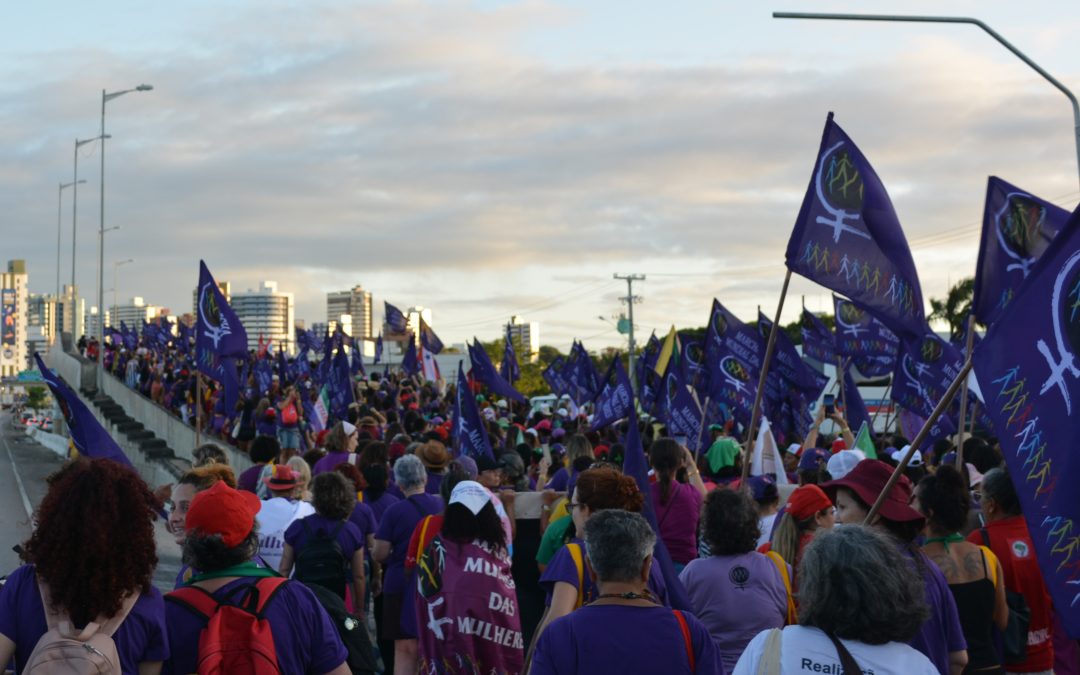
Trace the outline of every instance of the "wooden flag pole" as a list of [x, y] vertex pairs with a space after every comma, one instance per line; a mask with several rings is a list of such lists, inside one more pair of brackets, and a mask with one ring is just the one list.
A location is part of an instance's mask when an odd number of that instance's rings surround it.
[[[968, 393], [968, 385], [967, 378], [965, 378], [961, 392], [960, 402], [959, 423], [957, 438], [956, 458], [955, 467], [962, 472], [964, 464], [964, 452], [963, 448], [965, 439], [965, 434]], [[974, 341], [974, 327], [975, 319], [974, 314], [970, 314], [967, 323], [967, 329], [965, 358], [970, 362]]]
[[202, 386], [203, 386], [201, 373], [196, 368], [196, 382], [197, 380], [196, 395], [195, 426], [195, 448], [201, 446], [201, 441], [202, 401]]
[[[872, 435], [877, 433], [875, 430], [876, 426], [876, 419], [882, 406], [880, 402], [875, 410], [871, 420], [870, 431]], [[882, 397], [881, 402], [888, 401], [892, 386], [891, 378]], [[886, 415], [885, 427], [882, 433], [888, 430], [889, 414]]]
[[843, 361], [842, 357], [838, 356], [837, 363], [837, 381], [839, 385], [839, 389], [841, 398], [841, 402], [846, 420], [847, 409], [846, 400], [846, 388], [844, 385], [844, 376], [846, 373], [846, 367]]
[[911, 444], [868, 513], [863, 524], [870, 525], [892, 489], [898, 481], [914, 453], [925, 440], [936, 420], [942, 415], [956, 395], [972, 368], [972, 362], [970, 356], [965, 362], [960, 371], [932, 412]]
[[744, 485], [749, 473], [750, 463], [755, 431], [758, 422], [760, 409], [765, 387], [766, 377], [775, 345], [777, 332], [784, 303], [788, 289], [792, 271], [787, 268], [776, 312], [767, 343], [760, 374], [745, 445], [743, 454], [742, 479], [740, 485]]
[[[703, 441], [702, 440], [707, 420], [707, 411], [710, 400], [710, 396], [706, 394], [704, 406], [701, 407], [701, 422], [698, 433], [697, 446], [695, 453], [695, 462], [699, 459], [701, 454]], [[697, 393], [692, 391], [692, 392], [697, 403], [696, 394]]]

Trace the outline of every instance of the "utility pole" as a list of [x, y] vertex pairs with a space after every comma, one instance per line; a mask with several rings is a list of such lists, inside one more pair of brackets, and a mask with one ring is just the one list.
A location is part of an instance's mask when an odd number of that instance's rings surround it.
[[638, 384], [636, 380], [635, 357], [636, 344], [634, 338], [634, 324], [633, 305], [638, 302], [641, 302], [642, 298], [633, 294], [632, 285], [634, 281], [644, 281], [647, 277], [643, 274], [631, 274], [625, 275], [613, 274], [613, 278], [619, 280], [626, 280], [628, 289], [627, 296], [620, 298], [628, 305], [628, 320], [629, 324], [628, 335], [628, 362], [630, 371], [629, 375], [632, 386], [636, 391]]

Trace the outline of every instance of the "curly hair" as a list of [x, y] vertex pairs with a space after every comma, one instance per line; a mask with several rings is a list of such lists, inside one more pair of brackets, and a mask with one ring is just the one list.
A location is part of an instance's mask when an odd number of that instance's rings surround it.
[[909, 642], [930, 614], [926, 601], [922, 576], [888, 537], [872, 528], [859, 525], [846, 525], [817, 535], [805, 551], [799, 569], [799, 624], [818, 628], [841, 638], [872, 644], [884, 644], [891, 641]]
[[608, 509], [620, 509], [640, 513], [643, 507], [644, 499], [634, 479], [613, 469], [596, 468], [584, 471], [578, 477], [576, 486], [578, 502], [587, 506], [593, 511]]
[[708, 544], [712, 555], [736, 555], [753, 551], [756, 547], [760, 532], [759, 521], [755, 504], [747, 493], [742, 490], [719, 489], [711, 491], [705, 498], [703, 514], [703, 538]]
[[235, 489], [237, 484], [235, 476], [231, 467], [224, 464], [212, 463], [193, 468], [184, 474], [176, 484], [181, 485], [192, 485], [197, 492], [207, 490], [219, 481], [223, 481], [231, 488]]
[[215, 463], [228, 466], [229, 462], [225, 450], [215, 443], [205, 443], [194, 449], [192, 454], [193, 458], [193, 466], [197, 467]]
[[952, 465], [943, 465], [933, 474], [927, 476], [920, 481], [916, 490], [920, 511], [926, 515], [931, 524], [940, 527], [943, 531], [953, 532], [960, 531], [967, 522], [970, 505], [970, 496], [964, 476]]
[[90, 459], [82, 457], [67, 463], [47, 479], [49, 488], [35, 515], [36, 529], [23, 546], [22, 558], [35, 566], [37, 574], [49, 587], [54, 605], [67, 611], [75, 625], [84, 625], [99, 616], [111, 617], [120, 609], [123, 597], [132, 592], [149, 592], [153, 571], [157, 563], [153, 523], [154, 514], [160, 507], [149, 488], [133, 469], [108, 459]]
[[201, 572], [211, 572], [235, 566], [254, 558], [259, 549], [258, 523], [256, 522], [247, 537], [236, 547], [230, 548], [226, 546], [220, 534], [206, 535], [198, 531], [189, 533], [183, 545], [182, 562]]
[[335, 471], [318, 474], [312, 482], [313, 504], [317, 514], [332, 520], [343, 520], [349, 517], [356, 504], [356, 494], [348, 479], [343, 475]]

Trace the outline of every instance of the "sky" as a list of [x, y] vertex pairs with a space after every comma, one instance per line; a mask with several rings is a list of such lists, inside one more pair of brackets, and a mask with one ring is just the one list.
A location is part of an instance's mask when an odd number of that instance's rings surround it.
[[[154, 91], [124, 95], [106, 105], [106, 229], [105, 286], [111, 288], [114, 261], [135, 259], [117, 271], [120, 302], [136, 294], [177, 314], [189, 311], [200, 258], [237, 292], [268, 278], [296, 296], [296, 318], [325, 322], [325, 293], [361, 285], [374, 294], [377, 321], [384, 302], [432, 307], [434, 328], [446, 343], [495, 339], [511, 314], [540, 323], [542, 342], [566, 350], [575, 337], [594, 350], [625, 344], [612, 322], [627, 287], [611, 275], [637, 273], [635, 323], [638, 335], [705, 324], [713, 296], [746, 321], [775, 310], [784, 274], [783, 252], [806, 189], [828, 111], [867, 155], [889, 191], [911, 246], [927, 301], [974, 271], [987, 176], [996, 175], [1071, 210], [1080, 198], [1076, 148], [1070, 104], [1060, 92], [975, 26], [778, 20], [771, 11], [866, 12], [976, 16], [1005, 36], [1067, 86], [1080, 87], [1080, 4], [1061, 2], [878, 2], [664, 3], [637, 1], [353, 1], [152, 3], [100, 0], [94, 3], [18, 3], [7, 9], [0, 37], [0, 259], [26, 258], [32, 292], [55, 291], [58, 183], [73, 180], [73, 142], [100, 134], [102, 94], [150, 83]], [[101, 179], [99, 143], [80, 148], [76, 282], [95, 302]], [[794, 320], [803, 301], [812, 310], [831, 310], [830, 292], [794, 276], [782, 320]], [[71, 265], [71, 189], [61, 206], [61, 279], [68, 283]]]

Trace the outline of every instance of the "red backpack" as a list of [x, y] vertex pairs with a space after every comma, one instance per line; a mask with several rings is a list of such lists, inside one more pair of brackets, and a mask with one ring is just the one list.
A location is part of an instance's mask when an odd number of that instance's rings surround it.
[[185, 607], [208, 620], [199, 637], [197, 664], [197, 674], [202, 675], [281, 675], [270, 624], [264, 617], [266, 607], [287, 580], [281, 577], [259, 578], [261, 579], [246, 588], [236, 604], [219, 600], [207, 591], [196, 586], [183, 587], [167, 594], [166, 599]]

